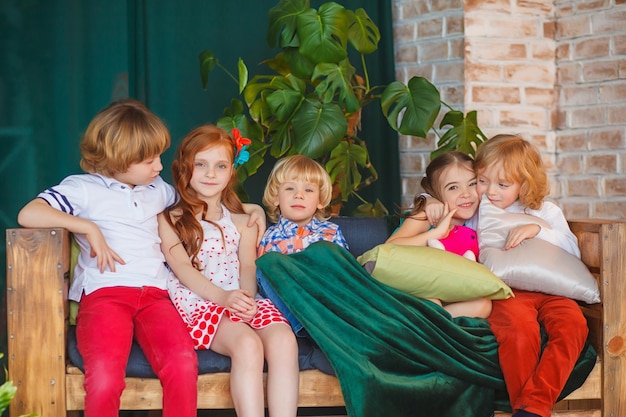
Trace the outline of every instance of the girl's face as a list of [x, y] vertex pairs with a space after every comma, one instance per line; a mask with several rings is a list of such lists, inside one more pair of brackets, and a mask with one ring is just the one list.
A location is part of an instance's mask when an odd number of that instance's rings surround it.
[[216, 146], [196, 153], [194, 160], [194, 170], [190, 181], [190, 185], [197, 193], [199, 198], [205, 200], [220, 198], [222, 191], [228, 186], [234, 168], [230, 153], [222, 146]]
[[454, 218], [466, 220], [472, 217], [475, 213], [478, 207], [478, 196], [476, 188], [476, 177], [474, 172], [466, 167], [457, 165], [453, 165], [443, 170], [439, 182], [439, 186], [442, 199], [442, 202], [447, 203], [450, 210], [456, 208], [457, 212], [455, 213]]
[[308, 182], [295, 179], [281, 183], [278, 189], [278, 193], [275, 205], [279, 207], [281, 215], [301, 226], [310, 222], [313, 218], [317, 210], [324, 208], [320, 201], [320, 192], [318, 184]]
[[122, 183], [129, 185], [132, 188], [137, 185], [149, 185], [157, 178], [163, 168], [161, 161], [160, 154], [140, 162], [131, 164], [126, 172], [113, 175], [114, 178]]
[[494, 206], [505, 209], [512, 205], [519, 197], [521, 184], [506, 180], [505, 173], [501, 163], [493, 163], [477, 173], [478, 184], [477, 188], [480, 199], [484, 193]]

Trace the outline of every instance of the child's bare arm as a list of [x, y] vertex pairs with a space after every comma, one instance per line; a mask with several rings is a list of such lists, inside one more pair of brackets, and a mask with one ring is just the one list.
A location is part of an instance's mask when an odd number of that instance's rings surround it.
[[428, 220], [422, 220], [423, 213], [418, 214], [417, 218], [406, 218], [398, 230], [391, 236], [387, 239], [386, 243], [391, 243], [399, 245], [426, 246], [429, 239], [441, 239], [447, 236], [449, 232], [452, 217], [456, 211], [456, 209], [448, 211], [446, 206], [444, 210], [445, 215], [440, 222], [435, 228], [431, 228]]
[[[238, 251], [238, 256], [240, 264], [240, 287], [253, 297], [257, 294], [256, 272], [256, 267], [255, 263], [256, 257], [256, 252], [257, 228], [256, 224], [250, 226], [242, 221], [239, 226], [241, 235]], [[238, 316], [247, 321], [253, 318], [257, 311], [255, 302], [254, 309], [244, 312], [238, 313]]]
[[256, 244], [258, 245], [262, 238], [266, 230], [266, 214], [263, 208], [257, 204], [249, 203], [244, 203], [243, 205], [245, 213], [250, 216], [248, 221], [247, 226], [252, 227], [250, 226], [257, 225], [257, 233]]
[[93, 222], [63, 212], [52, 207], [44, 200], [40, 198], [36, 198], [24, 206], [18, 214], [18, 223], [24, 227], [42, 228], [51, 227], [60, 227], [65, 228], [74, 233], [86, 234], [93, 231], [93, 227], [97, 227]]
[[161, 239], [161, 249], [168, 264], [178, 279], [189, 289], [203, 298], [214, 302], [229, 309], [233, 312], [245, 311], [251, 308], [251, 304], [255, 304], [253, 300], [241, 290], [226, 291], [210, 282], [201, 272], [194, 268], [188, 255], [175, 231], [169, 224], [162, 213], [158, 217], [159, 235]]
[[33, 200], [21, 209], [18, 215], [18, 223], [24, 227], [60, 227], [65, 228], [73, 233], [86, 235], [85, 236], [91, 247], [91, 256], [97, 258], [97, 266], [102, 273], [108, 266], [111, 271], [115, 272], [115, 263], [125, 264], [124, 260], [114, 251], [109, 247], [99, 227], [92, 221], [68, 214], [54, 208], [42, 199], [38, 198]]
[[257, 226], [253, 223], [251, 226], [246, 215], [233, 215], [233, 221], [237, 227], [241, 235], [238, 250], [238, 255], [240, 266], [240, 286], [253, 296], [257, 293], [256, 274], [256, 268], [255, 261], [257, 257], [256, 252], [256, 246]]
[[527, 224], [512, 228], [509, 232], [503, 249], [506, 250], [513, 248], [519, 245], [522, 241], [526, 239], [530, 239], [536, 237], [541, 230], [541, 226], [537, 224]]

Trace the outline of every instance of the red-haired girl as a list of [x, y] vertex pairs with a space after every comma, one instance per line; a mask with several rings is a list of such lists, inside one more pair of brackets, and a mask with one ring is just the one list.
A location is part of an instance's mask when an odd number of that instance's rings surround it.
[[180, 197], [178, 202], [159, 216], [159, 230], [162, 241], [161, 247], [167, 262], [173, 273], [168, 284], [170, 296], [186, 324], [197, 349], [210, 349], [231, 358], [231, 392], [237, 416], [264, 417], [263, 372], [264, 360], [268, 361], [267, 398], [270, 417], [296, 417], [299, 378], [298, 347], [289, 323], [268, 299], [254, 299], [257, 292], [255, 270], [257, 225], [248, 226], [249, 218], [234, 190], [236, 183], [236, 164], [246, 161], [248, 140], [240, 136], [238, 130], [233, 129], [234, 141], [223, 129], [207, 124], [190, 132], [180, 144], [173, 165], [173, 179]]

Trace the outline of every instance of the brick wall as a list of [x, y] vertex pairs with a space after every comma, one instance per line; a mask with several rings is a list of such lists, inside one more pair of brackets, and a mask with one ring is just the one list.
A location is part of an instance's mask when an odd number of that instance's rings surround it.
[[[504, 132], [521, 134], [540, 148], [549, 171], [553, 199], [559, 203], [569, 218], [599, 217], [608, 218], [626, 218], [626, 23], [626, 0], [557, 0], [553, 2], [533, 0], [393, 0], [397, 78], [405, 82], [413, 75], [425, 75], [441, 89], [445, 101], [468, 110], [477, 110], [481, 127], [488, 136]], [[435, 143], [433, 138], [400, 137], [403, 204], [407, 204], [419, 190], [419, 180]]]
[[[395, 39], [396, 79], [406, 83], [412, 76], [422, 76], [430, 80], [439, 88], [443, 100], [455, 107], [462, 107], [464, 102], [464, 43], [463, 0], [435, 0], [431, 1], [393, 0], [393, 10]], [[436, 137], [432, 134], [426, 139], [400, 135], [400, 162], [403, 205], [408, 205], [416, 193], [421, 192], [419, 182], [428, 163], [431, 150], [435, 148]]]

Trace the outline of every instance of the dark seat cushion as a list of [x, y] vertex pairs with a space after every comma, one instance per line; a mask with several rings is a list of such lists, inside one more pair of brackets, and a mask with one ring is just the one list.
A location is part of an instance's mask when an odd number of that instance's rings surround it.
[[352, 255], [357, 257], [376, 246], [385, 242], [385, 241], [390, 234], [388, 222], [385, 218], [363, 217], [340, 216], [331, 218], [330, 220], [340, 226], [342, 232], [349, 246], [349, 250]]
[[[299, 349], [299, 360], [300, 370], [318, 369], [323, 372], [330, 375], [334, 375], [334, 372], [328, 361], [318, 346], [308, 338], [301, 338], [297, 338]], [[230, 372], [230, 358], [217, 353], [211, 350], [197, 350], [198, 362], [198, 373], [201, 374], [221, 372]], [[157, 378], [145, 356], [141, 348], [137, 343], [133, 343], [126, 370], [126, 375], [130, 377]], [[68, 333], [68, 341], [67, 346], [69, 360], [76, 366], [84, 372], [84, 367], [83, 360], [77, 347], [75, 326], [70, 326]]]

